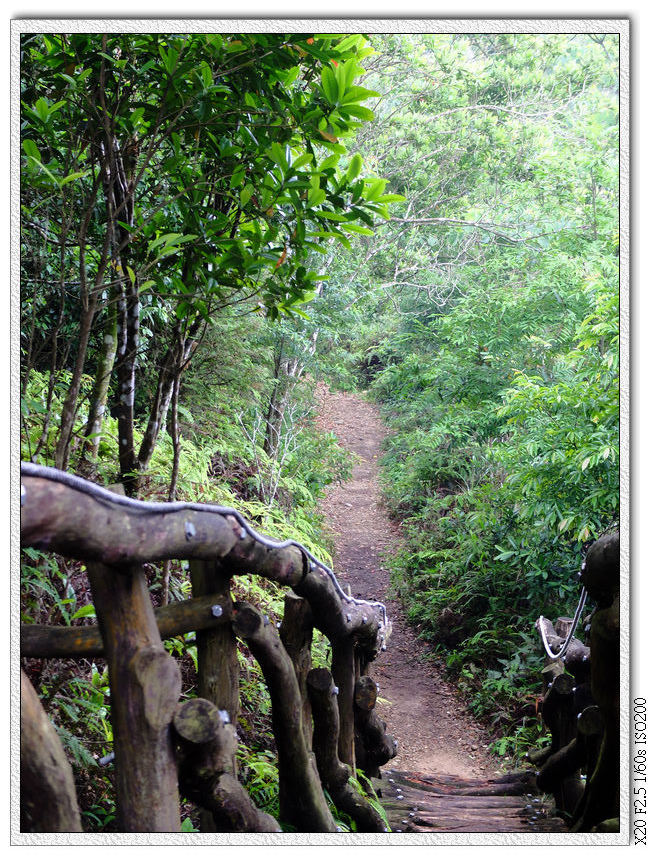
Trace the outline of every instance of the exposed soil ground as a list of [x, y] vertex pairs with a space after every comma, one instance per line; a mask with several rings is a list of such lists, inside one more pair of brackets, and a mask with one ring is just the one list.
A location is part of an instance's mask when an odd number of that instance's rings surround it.
[[450, 682], [445, 681], [436, 663], [424, 656], [431, 650], [407, 621], [400, 604], [391, 597], [389, 574], [383, 560], [399, 542], [399, 527], [392, 523], [381, 504], [381, 492], [378, 479], [378, 465], [382, 444], [388, 434], [375, 407], [358, 395], [334, 393], [321, 384], [318, 388], [319, 422], [322, 428], [333, 431], [342, 446], [358, 456], [352, 478], [346, 485], [331, 487], [323, 506], [323, 512], [335, 545], [334, 565], [340, 584], [358, 598], [383, 601], [393, 626], [388, 648], [375, 662], [371, 671], [380, 688], [379, 715], [388, 723], [388, 730], [398, 741], [398, 753], [387, 768], [434, 774], [440, 773], [468, 778], [488, 778], [499, 774], [500, 766], [488, 751], [489, 743], [485, 730], [475, 721]]

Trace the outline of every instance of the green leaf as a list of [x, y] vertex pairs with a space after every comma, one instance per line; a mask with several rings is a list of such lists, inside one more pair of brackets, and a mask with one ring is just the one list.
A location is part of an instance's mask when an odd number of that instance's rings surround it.
[[71, 616], [71, 620], [87, 617], [95, 617], [96, 615], [94, 605], [90, 604], [82, 607], [78, 610]]
[[363, 165], [363, 160], [360, 154], [357, 153], [353, 156], [351, 161], [346, 172], [346, 179], [350, 181], [357, 177], [359, 174]]
[[234, 189], [240, 186], [244, 180], [246, 172], [245, 168], [242, 164], [236, 168], [231, 177], [230, 182], [230, 188]]
[[375, 113], [364, 106], [358, 105], [350, 106], [346, 105], [341, 107], [340, 112], [346, 114], [351, 115], [365, 121], [373, 121], [375, 118]]
[[240, 195], [240, 204], [242, 208], [245, 208], [252, 196], [254, 191], [254, 187], [251, 183], [247, 183], [244, 187]]
[[87, 171], [79, 171], [71, 174], [62, 179], [58, 184], [62, 187], [67, 184], [83, 177], [87, 176], [90, 173]]
[[387, 180], [383, 178], [376, 178], [366, 181], [366, 184], [364, 194], [365, 199], [369, 201], [374, 201], [379, 199], [383, 192], [387, 183]]
[[340, 103], [344, 105], [348, 105], [351, 103], [355, 103], [368, 98], [382, 96], [379, 92], [358, 86], [352, 86], [346, 91], [344, 99]]
[[39, 150], [34, 141], [30, 139], [25, 139], [22, 143], [22, 147], [27, 156], [31, 157], [34, 161], [40, 164], [41, 162], [41, 155]]
[[291, 166], [294, 172], [305, 165], [313, 161], [314, 156], [310, 153], [304, 153], [294, 160]]
[[311, 207], [316, 207], [320, 205], [325, 201], [327, 197], [327, 193], [323, 190], [319, 188], [310, 190], [308, 197], [308, 205]]
[[344, 214], [333, 211], [316, 211], [313, 216], [325, 218], [331, 221], [338, 222], [348, 222], [348, 217]]
[[345, 225], [345, 231], [351, 231], [358, 234], [366, 236], [374, 236], [374, 231], [366, 226], [362, 226], [355, 224], [349, 223]]
[[335, 75], [331, 67], [326, 66], [322, 68], [321, 77], [321, 82], [325, 96], [330, 103], [335, 105], [338, 100], [338, 94], [339, 90]]

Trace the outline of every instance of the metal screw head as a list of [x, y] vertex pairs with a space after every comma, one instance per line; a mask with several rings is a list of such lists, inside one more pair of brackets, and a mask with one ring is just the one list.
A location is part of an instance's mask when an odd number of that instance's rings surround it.
[[213, 616], [217, 618], [221, 616], [223, 613], [223, 609], [220, 605], [216, 604], [211, 607], [211, 612]]

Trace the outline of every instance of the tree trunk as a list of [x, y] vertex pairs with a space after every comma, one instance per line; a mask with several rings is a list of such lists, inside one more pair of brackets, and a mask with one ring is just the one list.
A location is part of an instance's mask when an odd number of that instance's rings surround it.
[[95, 291], [82, 310], [80, 325], [77, 355], [70, 385], [61, 410], [60, 432], [55, 452], [55, 467], [61, 470], [66, 470], [68, 466], [70, 447], [74, 422], [77, 410], [77, 405], [86, 358], [89, 341], [97, 305], [97, 295]]
[[104, 326], [102, 345], [90, 400], [90, 405], [88, 421], [84, 433], [84, 437], [92, 441], [84, 443], [84, 451], [89, 451], [92, 459], [97, 460], [102, 430], [106, 410], [108, 393], [117, 350], [117, 313], [116, 308], [117, 298], [113, 289], [106, 312], [107, 317]]
[[201, 340], [197, 335], [201, 322], [197, 320], [190, 327], [187, 334], [183, 334], [181, 322], [174, 327], [171, 343], [160, 366], [155, 397], [149, 413], [149, 418], [137, 457], [137, 466], [139, 471], [145, 471], [152, 456], [159, 437], [162, 432], [175, 389], [179, 388], [182, 374], [188, 365]]

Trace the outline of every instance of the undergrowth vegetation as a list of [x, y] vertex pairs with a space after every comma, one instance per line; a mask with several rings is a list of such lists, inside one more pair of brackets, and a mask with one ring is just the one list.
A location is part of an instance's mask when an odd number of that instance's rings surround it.
[[[331, 564], [329, 542], [324, 535], [318, 503], [328, 485], [346, 480], [353, 461], [330, 433], [317, 429], [312, 385], [298, 385], [294, 393], [296, 424], [288, 430], [281, 446], [287, 446], [286, 459], [271, 459], [251, 432], [259, 416], [259, 404], [237, 387], [241, 376], [246, 376], [250, 359], [240, 351], [241, 368], [234, 369], [232, 381], [213, 389], [198, 375], [186, 377], [192, 408], [180, 413], [181, 445], [176, 500], [216, 502], [236, 508], [253, 525], [273, 538], [298, 540], [324, 562]], [[115, 818], [110, 755], [113, 748], [107, 668], [100, 658], [94, 661], [26, 659], [23, 664], [59, 734], [73, 765], [85, 831], [110, 831]], [[83, 564], [28, 548], [22, 551], [21, 582], [21, 623], [28, 624], [72, 625], [97, 623]], [[241, 698], [239, 762], [241, 777], [257, 805], [277, 817], [278, 781], [269, 692], [257, 662], [243, 645], [239, 649]], [[48, 427], [55, 429], [67, 380], [65, 374], [56, 382], [46, 407], [47, 376], [33, 370], [23, 401], [22, 424], [22, 459], [35, 457], [46, 464], [53, 460], [53, 439], [43, 434]], [[188, 562], [174, 562], [166, 575], [163, 565], [144, 566], [154, 604], [191, 598]], [[233, 577], [233, 597], [252, 603], [277, 623], [282, 619], [284, 590], [255, 575]], [[163, 432], [142, 486], [144, 496], [165, 501], [174, 455], [171, 437]], [[105, 485], [116, 481], [117, 449], [115, 420], [108, 417], [96, 460], [90, 467], [81, 457], [77, 468]], [[166, 649], [179, 661], [183, 677], [183, 697], [196, 696], [196, 635], [189, 633], [165, 640]], [[329, 645], [317, 631], [312, 649], [315, 665], [327, 666]], [[196, 831], [198, 816], [193, 806], [185, 805], [184, 831]], [[79, 400], [78, 428], [83, 430], [90, 379]], [[270, 378], [261, 365], [257, 370], [260, 401]], [[259, 363], [264, 357], [264, 341], [250, 349]], [[239, 421], [232, 423], [232, 411], [239, 411]], [[340, 827], [350, 829], [342, 814]], [[143, 431], [135, 426], [136, 443]], [[74, 457], [83, 443], [80, 435]]]

